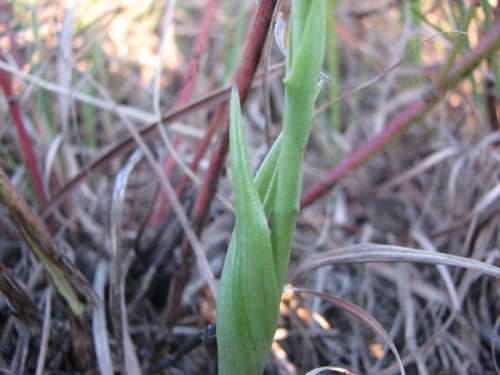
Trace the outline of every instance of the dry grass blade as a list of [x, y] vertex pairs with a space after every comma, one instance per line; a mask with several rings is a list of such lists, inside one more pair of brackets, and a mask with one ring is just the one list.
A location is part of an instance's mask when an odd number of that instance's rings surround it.
[[326, 366], [328, 367], [320, 367], [308, 372], [306, 375], [355, 375], [355, 374], [345, 369], [338, 367]]
[[35, 375], [43, 375], [49, 343], [51, 322], [52, 300], [52, 290], [49, 286], [45, 294], [45, 309], [43, 327], [41, 342], [37, 363]]
[[97, 304], [97, 299], [89, 283], [76, 267], [63, 255], [56, 250], [56, 246], [50, 234], [40, 218], [33, 213], [27, 203], [10, 182], [5, 172], [0, 168], [0, 202], [6, 209], [12, 221], [14, 222], [27, 243], [30, 249], [36, 257], [42, 263], [57, 291], [68, 303], [73, 313], [79, 315], [83, 313], [85, 309], [85, 305], [80, 299], [78, 295], [84, 296], [87, 301], [93, 304]]
[[[28, 74], [14, 66], [3, 61], [0, 61], [0, 69], [12, 74], [22, 79], [46, 90], [62, 96], [65, 96], [83, 103], [89, 104], [98, 108], [109, 111], [114, 111], [116, 105], [110, 101], [101, 99], [94, 96], [88, 95], [83, 93], [40, 78], [35, 75]], [[125, 105], [119, 107], [120, 111], [123, 115], [135, 120], [145, 123], [150, 123], [155, 121], [155, 117], [152, 113]]]
[[325, 300], [337, 306], [342, 309], [351, 313], [368, 325], [375, 333], [382, 337], [393, 353], [398, 363], [399, 369], [401, 374], [405, 375], [405, 370], [398, 352], [390, 336], [378, 321], [368, 313], [359, 307], [345, 300], [336, 297], [330, 294], [299, 288], [291, 288], [292, 291], [296, 292], [309, 294]]
[[482, 197], [470, 213], [471, 216], [475, 216], [480, 214], [483, 211], [490, 207], [495, 207], [495, 202], [499, 203], [500, 193], [500, 182], [497, 185]]
[[[92, 323], [93, 337], [98, 367], [101, 374], [106, 375], [111, 375], [114, 373], [109, 344], [108, 329], [107, 331], [105, 304], [100, 304], [94, 309], [92, 317]], [[105, 262], [103, 261], [97, 264], [94, 281], [94, 288], [97, 295], [103, 302], [104, 300], [105, 286], [109, 268]]]
[[173, 20], [174, 14], [174, 10], [176, 6], [176, 0], [172, 0], [167, 3], [165, 7], [164, 12], [161, 23], [161, 36], [157, 56], [155, 69], [153, 81], [154, 90], [153, 91], [153, 103], [154, 113], [160, 123], [161, 120], [160, 101], [161, 84], [160, 83], [163, 63], [165, 56], [169, 40], [168, 40], [167, 36]]
[[[498, 230], [500, 227], [500, 215], [491, 216], [491, 220], [486, 221], [480, 226], [476, 226], [475, 223], [471, 224], [469, 233], [470, 233], [466, 241], [468, 243], [474, 243], [473, 249], [469, 256], [472, 258], [477, 259], [485, 258], [492, 259], [498, 258], [498, 254], [495, 257], [494, 253], [488, 256], [490, 245], [496, 242], [498, 245]], [[471, 288], [480, 276], [475, 272], [471, 270], [466, 270], [461, 278], [457, 294], [460, 301], [466, 300], [466, 298], [471, 292]]]
[[42, 321], [42, 317], [38, 309], [22, 286], [17, 281], [8, 268], [6, 268], [0, 261], [0, 291], [7, 300], [19, 319], [28, 329], [34, 336], [38, 336], [41, 331]]
[[[460, 310], [460, 303], [457, 291], [455, 286], [451, 275], [447, 267], [443, 265], [437, 265], [438, 270], [448, 291], [451, 300], [453, 305], [453, 309], [456, 311]], [[420, 231], [420, 230], [416, 229], [412, 232], [412, 236], [425, 250], [433, 252], [438, 253], [438, 251], [433, 243]]]
[[414, 249], [405, 247], [374, 244], [358, 244], [328, 251], [324, 253], [314, 256], [306, 260], [297, 270], [293, 278], [293, 280], [315, 269], [328, 265], [352, 263], [383, 262], [415, 262], [432, 264], [436, 265], [440, 264], [465, 268], [475, 270], [500, 279], [500, 268], [477, 260], [441, 253], [432, 253], [427, 251]]
[[[62, 25], [62, 29], [59, 38], [57, 69], [57, 79], [59, 86], [66, 90], [71, 91], [72, 79], [72, 71], [71, 64], [73, 56], [72, 57], [73, 21], [73, 10], [70, 4], [65, 10]], [[71, 102], [71, 98], [60, 94], [57, 98], [58, 102], [59, 118], [66, 141], [70, 138], [69, 119]]]
[[[202, 182], [193, 169], [183, 161], [181, 156], [174, 146], [167, 133], [163, 126], [158, 126], [158, 131], [161, 138], [173, 160], [175, 161], [177, 165], [190, 180], [192, 184], [199, 187]], [[234, 209], [230, 201], [223, 196], [217, 192], [216, 198], [224, 207], [230, 211], [234, 212]]]
[[129, 334], [127, 312], [125, 298], [125, 291], [126, 267], [124, 264], [124, 251], [121, 242], [121, 222], [127, 184], [132, 171], [142, 157], [142, 151], [136, 150], [131, 156], [126, 164], [119, 173], [115, 180], [111, 205], [111, 240], [112, 262], [110, 276], [110, 304], [112, 321], [117, 338], [120, 356], [120, 366], [122, 374], [141, 374], [140, 365]]
[[29, 348], [30, 335], [28, 331], [24, 330], [25, 331], [21, 331], [19, 336], [17, 339], [15, 353], [10, 369], [5, 372], [10, 375], [13, 374], [22, 374], [26, 373], [26, 360]]
[[397, 289], [399, 302], [404, 316], [404, 333], [406, 345], [410, 353], [415, 357], [415, 361], [420, 375], [430, 375], [423, 356], [419, 351], [418, 352], [416, 315], [417, 307], [410, 288], [411, 281], [409, 276], [410, 274], [409, 264], [398, 263], [396, 267], [397, 281], [396, 285]]
[[497, 353], [500, 352], [500, 315], [499, 315], [496, 321], [494, 328], [495, 330], [492, 339], [492, 343], [491, 348], [492, 352], [492, 356], [494, 363], [495, 369], [497, 373], [500, 373], [500, 362], [498, 361], [498, 357]]
[[382, 186], [377, 187], [377, 191], [386, 191], [391, 189], [408, 181], [412, 178], [435, 166], [439, 163], [448, 158], [455, 155], [459, 152], [455, 149], [450, 147], [438, 151], [423, 159], [420, 163], [403, 174], [397, 176], [381, 185]]
[[481, 214], [488, 209], [493, 208], [493, 214], [497, 216], [499, 211], [497, 207], [498, 206], [497, 202], [500, 197], [500, 183], [497, 183], [494, 187], [482, 196], [474, 206], [467, 212], [452, 222], [448, 227], [443, 229], [437, 230], [433, 233], [434, 237], [440, 235], [456, 228], [458, 228], [477, 217]]

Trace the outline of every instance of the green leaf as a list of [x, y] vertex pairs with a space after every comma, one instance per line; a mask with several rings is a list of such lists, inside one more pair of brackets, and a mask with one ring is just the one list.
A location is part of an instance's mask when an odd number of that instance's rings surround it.
[[[268, 358], [277, 323], [281, 291], [277, 284], [269, 230], [265, 213], [253, 178], [243, 135], [240, 105], [237, 90], [233, 88], [230, 110], [230, 136], [231, 168], [233, 179], [236, 223], [221, 277], [217, 307], [217, 337], [219, 356], [219, 375], [258, 375], [262, 373]], [[272, 161], [268, 161], [261, 173], [263, 181], [273, 175]]]
[[259, 197], [262, 203], [266, 218], [270, 215], [274, 202], [277, 184], [277, 168], [282, 140], [282, 132], [280, 134], [273, 144], [261, 165], [255, 177], [255, 183]]

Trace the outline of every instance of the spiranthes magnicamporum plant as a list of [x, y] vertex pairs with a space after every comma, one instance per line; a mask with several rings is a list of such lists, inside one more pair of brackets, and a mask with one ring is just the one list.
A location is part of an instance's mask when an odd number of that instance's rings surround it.
[[[237, 89], [233, 89], [230, 107], [230, 148], [234, 193], [235, 227], [221, 277], [217, 308], [217, 337], [220, 375], [261, 375], [267, 362], [277, 323], [281, 293], [284, 284], [299, 206], [302, 178], [302, 165], [303, 155], [310, 133], [318, 79], [324, 56], [326, 0], [292, 0], [291, 17], [289, 32], [289, 46], [284, 83], [285, 91], [285, 101], [283, 130], [263, 162], [254, 181], [244, 141], [240, 105]], [[268, 224], [268, 216], [272, 216], [272, 230]]]

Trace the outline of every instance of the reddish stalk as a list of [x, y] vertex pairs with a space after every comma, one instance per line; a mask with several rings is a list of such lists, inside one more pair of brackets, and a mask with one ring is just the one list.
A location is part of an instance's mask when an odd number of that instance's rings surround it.
[[350, 155], [334, 168], [328, 172], [316, 183], [311, 186], [302, 196], [301, 207], [308, 206], [331, 190], [339, 180], [361, 165], [396, 138], [417, 120], [421, 118], [437, 104], [447, 91], [455, 87], [461, 80], [475, 69], [483, 59], [500, 48], [500, 21], [497, 21], [493, 26], [491, 31], [484, 36], [475, 48], [467, 52], [452, 68], [440, 87], [434, 84], [435, 94], [416, 101], [392, 119], [381, 133], [359, 145]]
[[[198, 169], [199, 163], [209, 146], [213, 135], [218, 127], [224, 116], [226, 112], [226, 106], [219, 106], [216, 110], [209, 125], [207, 132], [204, 138], [198, 146], [192, 161], [189, 167], [194, 171]], [[178, 198], [181, 199], [184, 193], [184, 192], [190, 181], [189, 177], [185, 174], [181, 179], [179, 183], [178, 187], [176, 191]]]
[[[40, 172], [36, 160], [35, 154], [24, 123], [20, 110], [18, 100], [13, 94], [10, 74], [0, 69], [0, 84], [9, 105], [9, 110], [16, 127], [21, 143], [28, 171], [29, 171], [34, 186], [37, 199], [40, 206], [45, 205], [47, 201]], [[6, 61], [2, 53], [0, 51], [0, 58], [2, 61]]]
[[[271, 24], [273, 14], [277, 4], [277, 0], [261, 0], [259, 4], [252, 29], [248, 37], [241, 64], [235, 76], [235, 83], [239, 90], [242, 107], [248, 96], [264, 47]], [[217, 143], [212, 153], [207, 171], [201, 188], [195, 202], [191, 218], [195, 230], [200, 233], [212, 201], [215, 195], [220, 175], [225, 165], [226, 156], [229, 148], [229, 127], [227, 115], [227, 100], [216, 111], [224, 114], [221, 130]], [[184, 238], [182, 245], [181, 263], [178, 268], [177, 276], [173, 281], [169, 292], [168, 315], [171, 322], [175, 320], [180, 313], [182, 296], [185, 287], [190, 277], [192, 254], [188, 241]]]
[[500, 130], [499, 120], [497, 113], [497, 107], [498, 99], [496, 95], [497, 90], [496, 89], [498, 82], [495, 82], [494, 78], [493, 65], [490, 58], [488, 61], [488, 75], [485, 79], [486, 94], [487, 112], [489, 125], [492, 132]]
[[[271, 23], [274, 10], [278, 0], [261, 0], [254, 22], [242, 59], [242, 64], [236, 74], [235, 83], [239, 90], [240, 99], [243, 106], [248, 96], [249, 91], [262, 54], [263, 49]], [[200, 232], [211, 203], [215, 195], [220, 173], [224, 169], [225, 161], [229, 146], [229, 126], [226, 115], [223, 120], [221, 130], [217, 144], [211, 156], [208, 169], [205, 175], [202, 187], [198, 195], [193, 210], [192, 219], [194, 227]], [[220, 105], [227, 109], [227, 101]]]
[[[200, 64], [200, 60], [204, 53], [210, 36], [210, 30], [214, 16], [219, 0], [210, 0], [205, 10], [201, 21], [200, 30], [196, 38], [191, 57], [188, 63], [188, 66], [183, 79], [182, 89], [176, 102], [173, 108], [178, 108], [187, 104], [195, 87], [198, 72]], [[153, 225], [158, 226], [166, 214], [166, 203], [165, 194], [162, 189], [159, 189], [156, 201], [157, 203], [151, 219]], [[170, 154], [166, 160], [164, 166], [165, 175], [170, 178], [175, 167], [175, 161]], [[173, 140], [173, 148], [177, 149], [181, 140], [181, 136], [175, 136]], [[182, 198], [184, 187], [177, 190], [178, 198]], [[197, 170], [198, 162], [191, 166], [193, 170]], [[188, 181], [186, 176], [183, 184], [186, 185]], [[207, 133], [207, 137], [212, 137], [213, 131], [211, 135]]]
[[188, 63], [188, 67], [185, 75], [183, 81], [184, 82], [178, 99], [175, 106], [182, 106], [186, 104], [191, 97], [191, 95], [195, 87], [197, 75], [200, 65], [200, 60], [204, 53], [210, 36], [210, 31], [215, 12], [218, 6], [219, 0], [210, 0], [204, 11], [202, 21], [201, 19], [200, 31], [196, 38], [191, 58]]

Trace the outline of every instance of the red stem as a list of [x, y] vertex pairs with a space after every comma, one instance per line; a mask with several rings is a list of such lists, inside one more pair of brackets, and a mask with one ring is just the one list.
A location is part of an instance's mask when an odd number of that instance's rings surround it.
[[[209, 146], [211, 142], [212, 137], [226, 112], [226, 106], [219, 106], [216, 110], [213, 116], [206, 134], [204, 138], [198, 146], [195, 153], [194, 157], [190, 165], [190, 167], [193, 171], [197, 169], [202, 158], [205, 152]], [[180, 181], [178, 187], [176, 191], [178, 197], [180, 198], [183, 196], [184, 192], [190, 181], [189, 177], [185, 174]]]
[[[210, 36], [210, 30], [214, 16], [219, 0], [211, 0], [206, 7], [201, 21], [200, 30], [196, 38], [191, 57], [188, 63], [188, 66], [184, 76], [182, 89], [176, 102], [173, 108], [178, 108], [187, 104], [195, 87], [198, 72], [200, 64], [200, 60], [204, 53]], [[157, 204], [152, 216], [151, 221], [154, 226], [158, 226], [166, 214], [166, 208], [167, 204], [165, 194], [163, 189], [159, 189], [156, 200]], [[164, 171], [166, 176], [170, 178], [175, 167], [175, 161], [170, 154], [166, 159], [164, 165]], [[173, 148], [177, 150], [181, 140], [180, 136], [176, 135], [173, 140]], [[178, 199], [182, 198], [184, 187], [178, 190]], [[187, 178], [184, 178], [184, 185], [187, 185]], [[207, 133], [206, 137], [213, 135]]]
[[196, 83], [196, 79], [200, 64], [200, 60], [204, 53], [210, 36], [210, 30], [214, 16], [219, 0], [210, 0], [207, 6], [204, 10], [203, 17], [201, 21], [200, 30], [199, 34], [197, 36], [190, 61], [188, 63], [188, 67], [183, 82], [184, 82], [178, 99], [175, 106], [182, 106], [186, 104], [190, 98]]
[[[35, 154], [33, 150], [32, 145], [27, 133], [23, 118], [22, 118], [17, 99], [13, 94], [11, 79], [10, 75], [5, 70], [0, 70], [0, 85], [9, 104], [9, 110], [18, 132], [26, 162], [28, 170], [31, 176], [34, 186], [38, 202], [41, 206], [45, 205], [47, 201], [40, 172], [36, 160]], [[6, 61], [2, 53], [0, 51], [0, 60]]]
[[[277, 0], [261, 0], [254, 22], [242, 59], [242, 64], [236, 74], [235, 81], [238, 88], [242, 107], [248, 96], [254, 76], [261, 58], [263, 49], [271, 23], [274, 10], [277, 4]], [[224, 167], [229, 145], [229, 126], [226, 112], [217, 144], [211, 155], [208, 169], [205, 175], [202, 187], [198, 195], [193, 208], [192, 221], [197, 231], [200, 232], [205, 218], [209, 210], [210, 204], [215, 195], [220, 174]], [[227, 101], [221, 105], [226, 111], [227, 105]]]
[[[262, 54], [263, 49], [271, 23], [274, 10], [277, 4], [277, 0], [261, 0], [255, 18], [253, 26], [248, 38], [242, 60], [242, 64], [236, 74], [235, 81], [240, 93], [240, 98], [242, 106], [248, 96], [254, 76]], [[215, 113], [221, 115], [223, 120], [221, 130], [218, 141], [212, 153], [208, 168], [201, 188], [197, 196], [191, 216], [191, 220], [195, 230], [200, 233], [211, 203], [215, 195], [220, 174], [225, 165], [225, 161], [229, 146], [229, 127], [227, 115], [228, 102], [224, 101]], [[178, 268], [177, 277], [173, 280], [169, 294], [168, 309], [170, 322], [175, 321], [180, 311], [182, 305], [181, 301], [184, 289], [190, 277], [192, 261], [193, 257], [188, 240], [184, 238], [182, 245], [182, 252], [181, 263]]]

